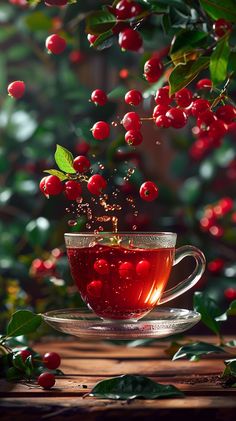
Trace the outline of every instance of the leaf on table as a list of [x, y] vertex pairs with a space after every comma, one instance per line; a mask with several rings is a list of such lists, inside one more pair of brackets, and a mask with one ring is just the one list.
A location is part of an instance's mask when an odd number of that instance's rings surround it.
[[219, 307], [216, 301], [203, 292], [195, 292], [194, 297], [194, 310], [200, 313], [201, 315], [201, 321], [211, 330], [217, 335], [221, 334], [220, 333], [220, 320], [226, 320], [227, 318], [227, 314], [226, 316], [224, 312], [222, 315], [222, 311]]
[[236, 14], [235, 1], [233, 0], [200, 0], [201, 7], [202, 7], [204, 11], [208, 13], [208, 14], [212, 19], [216, 20], [220, 18], [223, 18], [231, 22], [236, 22]]
[[42, 316], [38, 314], [36, 314], [28, 310], [17, 310], [12, 316], [7, 327], [7, 336], [9, 337], [13, 337], [21, 335], [23, 335], [34, 332], [40, 325], [42, 321]]
[[228, 62], [230, 53], [230, 50], [227, 38], [224, 38], [218, 42], [216, 47], [212, 54], [211, 53], [210, 61], [209, 70], [210, 68], [211, 79], [213, 83], [213, 85], [216, 85], [222, 82], [226, 79], [227, 75]]
[[123, 399], [128, 400], [138, 398], [153, 399], [160, 398], [179, 397], [183, 397], [184, 395], [181, 391], [174, 386], [170, 385], [165, 385], [157, 383], [147, 377], [143, 376], [127, 375], [120, 376], [98, 382], [92, 390], [89, 396], [100, 398], [115, 399]]
[[172, 359], [175, 360], [182, 358], [186, 358], [191, 360], [192, 361], [200, 360], [199, 359], [200, 356], [212, 353], [224, 353], [226, 352], [222, 347], [214, 345], [209, 343], [203, 342], [197, 342], [189, 344], [188, 344], [181, 347], [175, 354]]
[[73, 156], [71, 152], [65, 148], [59, 145], [58, 144], [56, 149], [55, 156], [55, 160], [60, 170], [70, 174], [76, 173], [76, 172], [73, 166], [73, 160], [74, 160]]
[[235, 387], [236, 383], [236, 359], [232, 359], [228, 360], [225, 360], [224, 363], [226, 367], [225, 368], [221, 376], [225, 383], [225, 386], [230, 387]]
[[195, 79], [202, 70], [206, 69], [209, 65], [209, 58], [207, 57], [200, 57], [196, 60], [191, 60], [186, 63], [181, 63], [176, 66], [171, 73], [169, 78], [169, 82], [171, 89], [170, 95], [171, 93], [171, 95], [175, 93], [181, 89], [185, 87]]

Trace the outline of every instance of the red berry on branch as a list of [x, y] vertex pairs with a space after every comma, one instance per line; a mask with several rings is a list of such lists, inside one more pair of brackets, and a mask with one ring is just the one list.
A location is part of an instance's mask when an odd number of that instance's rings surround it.
[[202, 112], [206, 111], [210, 106], [210, 104], [208, 100], [202, 99], [197, 99], [193, 101], [191, 105], [191, 110], [192, 114], [194, 117], [198, 117], [198, 115]]
[[73, 166], [76, 171], [80, 173], [84, 173], [88, 171], [91, 165], [91, 164], [88, 158], [82, 155], [80, 155], [75, 158], [73, 162]]
[[61, 363], [61, 359], [58, 353], [54, 352], [48, 352], [44, 354], [43, 358], [43, 362], [46, 367], [51, 370], [57, 369], [60, 365]]
[[122, 124], [124, 128], [128, 131], [130, 130], [134, 130], [139, 131], [141, 127], [141, 121], [139, 115], [135, 112], [130, 112], [125, 114], [122, 120]]
[[77, 65], [75, 64], [79, 64], [82, 63], [85, 59], [85, 54], [78, 50], [73, 50], [75, 51], [71, 51], [69, 55], [69, 59], [71, 63]]
[[130, 130], [126, 132], [125, 136], [125, 140], [128, 145], [132, 146], [136, 146], [142, 143], [143, 139], [143, 137], [140, 131], [134, 130]]
[[25, 83], [22, 81], [14, 81], [8, 85], [8, 94], [12, 97], [16, 99], [19, 99], [24, 95], [25, 91]]
[[131, 13], [132, 6], [132, 2], [128, 0], [122, 0], [118, 2], [115, 8], [115, 15], [117, 19], [122, 20], [123, 20], [131, 18], [132, 14]]
[[223, 216], [224, 215], [228, 213], [232, 210], [234, 206], [234, 202], [232, 198], [228, 197], [223, 197], [219, 202], [218, 204], [221, 208]]
[[22, 350], [16, 353], [18, 354], [15, 355], [20, 355], [23, 361], [24, 363], [26, 359], [31, 355], [32, 355], [30, 351], [28, 350]]
[[85, 155], [89, 152], [90, 148], [90, 146], [87, 142], [83, 141], [79, 142], [81, 143], [76, 144], [75, 148], [77, 153], [82, 154], [80, 155]]
[[184, 88], [179, 91], [175, 93], [175, 100], [178, 106], [183, 107], [187, 107], [191, 104], [192, 100], [192, 93], [189, 89], [185, 88]]
[[153, 111], [153, 115], [152, 115], [155, 120], [158, 116], [165, 115], [170, 108], [169, 106], [160, 104], [156, 106], [155, 107]]
[[142, 99], [142, 93], [139, 91], [134, 89], [129, 91], [128, 91], [125, 96], [125, 102], [130, 105], [134, 106], [138, 106], [141, 103]]
[[172, 122], [170, 118], [165, 115], [160, 115], [156, 118], [155, 122], [156, 126], [160, 128], [169, 128], [172, 124]]
[[65, 189], [65, 194], [68, 200], [75, 200], [81, 197], [82, 191], [82, 189], [80, 183], [74, 180], [70, 180], [66, 182], [64, 187]]
[[197, 120], [197, 126], [201, 128], [205, 128], [207, 127], [212, 123], [217, 120], [217, 118], [213, 112], [209, 109], [207, 109], [199, 114]]
[[61, 193], [63, 191], [64, 187], [63, 183], [61, 181], [58, 177], [54, 175], [49, 175], [51, 176], [46, 177], [45, 184], [45, 193], [51, 195], [57, 195]]
[[120, 35], [118, 34], [126, 29], [130, 28], [130, 26], [127, 22], [123, 22], [119, 21], [113, 26], [112, 31], [114, 35]]
[[38, 378], [38, 384], [45, 389], [50, 389], [54, 386], [55, 382], [55, 376], [51, 373], [47, 372], [43, 372]]
[[90, 297], [96, 298], [100, 298], [102, 294], [102, 281], [98, 280], [90, 282], [87, 286], [87, 292]]
[[62, 54], [61, 53], [65, 50], [66, 46], [66, 41], [60, 36], [56, 34], [52, 34], [54, 35], [51, 35], [47, 38], [45, 43], [47, 50], [56, 55]]
[[103, 90], [97, 89], [93, 91], [91, 95], [91, 101], [95, 103], [97, 105], [104, 106], [107, 102], [107, 97], [106, 93]]
[[232, 123], [235, 118], [236, 120], [236, 108], [231, 105], [222, 105], [224, 106], [220, 106], [216, 111], [216, 114], [218, 118], [228, 124]]
[[33, 276], [38, 276], [44, 274], [46, 270], [44, 263], [45, 262], [41, 259], [37, 258], [32, 261], [30, 272]]
[[135, 17], [141, 14], [143, 10], [140, 4], [134, 1], [132, 1], [131, 4], [131, 17]]
[[179, 129], [185, 126], [187, 121], [187, 117], [184, 111], [180, 109], [176, 108], [171, 108], [168, 112], [167, 110], [166, 116], [171, 122], [171, 126], [174, 128]]
[[139, 193], [141, 198], [142, 199], [146, 201], [150, 202], [156, 199], [158, 196], [159, 191], [158, 188], [154, 182], [150, 181], [145, 181], [140, 187]]
[[123, 50], [136, 51], [140, 50], [142, 46], [143, 41], [141, 36], [140, 33], [133, 29], [129, 28], [119, 33], [119, 37], [118, 41], [119, 45]]
[[217, 38], [221, 38], [222, 37], [228, 32], [232, 30], [232, 24], [228, 21], [222, 18], [216, 20], [213, 25], [213, 29]]
[[98, 274], [102, 275], [106, 275], [110, 272], [110, 268], [108, 262], [104, 259], [99, 259], [95, 261], [94, 265], [94, 269]]
[[109, 137], [110, 133], [110, 128], [109, 124], [103, 121], [99, 121], [95, 123], [91, 130], [92, 130], [93, 137], [97, 140], [103, 140]]
[[87, 185], [87, 187], [90, 193], [94, 195], [98, 195], [98, 197], [107, 186], [107, 183], [103, 176], [102, 176], [99, 174], [95, 174], [89, 178]]
[[42, 178], [39, 184], [39, 187], [42, 193], [46, 195], [47, 194], [46, 191], [45, 183], [47, 179], [47, 176], [46, 176]]
[[98, 35], [90, 34], [89, 35], [88, 33], [87, 38], [91, 46], [94, 44], [98, 37]]
[[229, 288], [227, 288], [224, 292], [225, 299], [226, 298], [229, 300], [235, 300], [236, 298], [236, 289], [231, 287]]
[[211, 89], [212, 87], [212, 81], [210, 79], [204, 78], [206, 79], [202, 79], [197, 82], [196, 87], [197, 90], [206, 89]]
[[161, 76], [163, 72], [163, 65], [161, 61], [158, 58], [154, 57], [145, 62], [144, 67], [144, 76], [147, 81], [151, 83], [158, 81]]
[[223, 268], [225, 263], [223, 259], [219, 258], [218, 258], [214, 260], [209, 262], [207, 267], [208, 269], [212, 274], [216, 274], [220, 273]]
[[221, 120], [217, 120], [210, 124], [210, 125], [208, 133], [209, 138], [213, 140], [213, 141], [216, 140], [220, 139], [227, 133], [228, 127], [226, 123], [225, 123]]
[[156, 94], [155, 99], [156, 104], [160, 105], [164, 105], [168, 106], [172, 101], [172, 97], [169, 96], [169, 86], [165, 86], [157, 90]]

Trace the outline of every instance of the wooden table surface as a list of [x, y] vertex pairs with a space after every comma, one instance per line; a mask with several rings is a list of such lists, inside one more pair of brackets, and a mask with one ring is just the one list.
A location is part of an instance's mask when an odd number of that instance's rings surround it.
[[[119, 346], [105, 342], [85, 342], [73, 339], [69, 342], [67, 336], [66, 339], [47, 343], [38, 344], [33, 347], [42, 354], [49, 351], [57, 351], [62, 356], [62, 363], [61, 368], [66, 375], [57, 379], [55, 387], [48, 392], [36, 386], [9, 383], [3, 380], [0, 381], [0, 420], [26, 421], [31, 420], [53, 420], [57, 421], [66, 420], [119, 420], [127, 416], [130, 420], [155, 419], [162, 419], [199, 421], [199, 417], [214, 416], [215, 420], [236, 421], [236, 389], [222, 387], [218, 378], [224, 367], [223, 361], [228, 356], [207, 357], [198, 362], [190, 362], [186, 360], [171, 361], [164, 351], [168, 344], [156, 342], [144, 347], [130, 348], [126, 346]], [[153, 400], [114, 401], [84, 397], [98, 381], [122, 374], [138, 374], [147, 376], [158, 382], [165, 384], [174, 384], [186, 394], [185, 398]], [[207, 337], [203, 340], [214, 343], [214, 339]], [[88, 388], [83, 388], [84, 384]]]

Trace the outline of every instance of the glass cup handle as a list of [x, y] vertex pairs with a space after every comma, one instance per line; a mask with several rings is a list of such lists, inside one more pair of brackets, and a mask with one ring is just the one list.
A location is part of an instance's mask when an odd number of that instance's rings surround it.
[[199, 249], [195, 247], [190, 245], [186, 245], [179, 248], [175, 251], [175, 258], [173, 264], [173, 266], [177, 264], [184, 258], [188, 256], [192, 256], [196, 261], [196, 265], [194, 270], [192, 274], [190, 275], [184, 280], [172, 288], [164, 292], [159, 300], [158, 304], [162, 304], [167, 302], [179, 296], [191, 288], [199, 281], [201, 277], [204, 272], [206, 264], [206, 260], [204, 255]]

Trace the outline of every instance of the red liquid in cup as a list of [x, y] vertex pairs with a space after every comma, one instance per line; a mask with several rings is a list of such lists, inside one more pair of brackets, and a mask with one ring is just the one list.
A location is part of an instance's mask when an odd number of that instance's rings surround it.
[[72, 276], [84, 301], [88, 304], [97, 315], [103, 318], [108, 319], [126, 320], [131, 319], [139, 319], [153, 308], [157, 303], [167, 283], [173, 262], [174, 254], [174, 248], [149, 249], [127, 248], [117, 246], [95, 245], [95, 246], [83, 248], [68, 248], [67, 252]]

